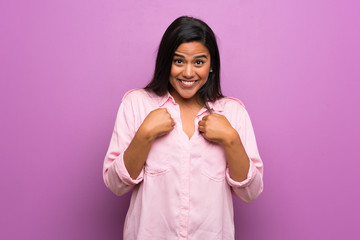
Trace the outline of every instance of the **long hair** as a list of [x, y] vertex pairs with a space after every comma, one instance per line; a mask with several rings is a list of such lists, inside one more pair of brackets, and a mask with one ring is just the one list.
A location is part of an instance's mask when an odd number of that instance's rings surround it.
[[180, 44], [190, 42], [201, 42], [209, 51], [211, 58], [211, 66], [212, 72], [210, 72], [207, 82], [198, 90], [199, 95], [201, 99], [205, 104], [205, 107], [209, 110], [207, 103], [208, 101], [212, 102], [223, 97], [220, 85], [220, 56], [215, 35], [210, 27], [204, 22], [202, 20], [186, 16], [182, 16], [173, 21], [166, 30], [163, 36], [158, 49], [154, 74], [152, 80], [145, 88], [147, 90], [151, 90], [159, 96], [164, 96], [171, 87], [169, 80], [174, 53]]

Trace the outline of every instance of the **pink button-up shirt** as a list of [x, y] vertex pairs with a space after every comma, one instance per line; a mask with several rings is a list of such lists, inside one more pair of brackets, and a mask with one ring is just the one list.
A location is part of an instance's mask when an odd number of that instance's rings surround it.
[[[109, 148], [104, 161], [103, 175], [106, 186], [117, 195], [122, 195], [133, 189], [131, 200], [124, 227], [124, 240], [168, 240], [189, 239], [193, 240], [234, 239], [234, 229], [232, 193], [246, 203], [253, 202], [263, 190], [263, 164], [259, 155], [251, 122], [249, 116], [242, 103], [238, 99], [226, 97], [209, 104], [213, 112], [225, 115], [232, 126], [239, 134], [250, 161], [250, 166], [247, 179], [240, 183], [230, 178], [223, 147], [208, 141], [198, 132], [198, 122], [204, 116], [210, 113], [203, 107], [197, 115], [194, 122], [196, 130], [190, 140], [182, 128], [179, 106], [170, 94], [161, 97], [142, 89], [130, 91], [125, 95], [119, 109]], [[158, 108], [166, 108], [176, 123], [174, 129], [166, 135], [158, 138], [154, 141], [143, 169], [136, 179], [131, 178], [124, 164], [123, 155], [138, 129], [148, 114]]]

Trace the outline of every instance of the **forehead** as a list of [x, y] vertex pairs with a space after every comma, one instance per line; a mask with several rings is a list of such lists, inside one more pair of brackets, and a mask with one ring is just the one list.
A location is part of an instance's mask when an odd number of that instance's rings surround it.
[[177, 49], [176, 48], [175, 53], [179, 53], [186, 56], [206, 55], [210, 55], [210, 54], [207, 48], [200, 42], [186, 42], [188, 43], [183, 43], [179, 45]]

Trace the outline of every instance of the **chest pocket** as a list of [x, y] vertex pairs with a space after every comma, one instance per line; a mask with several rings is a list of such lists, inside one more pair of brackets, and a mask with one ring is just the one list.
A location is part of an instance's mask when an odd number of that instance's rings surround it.
[[202, 157], [202, 161], [204, 162], [204, 166], [202, 172], [202, 174], [209, 178], [210, 179], [216, 181], [222, 181], [225, 179], [226, 163], [225, 152], [222, 146], [217, 144], [208, 142], [204, 148], [203, 150]]
[[162, 175], [168, 172], [169, 170], [169, 165], [171, 154], [170, 155], [171, 147], [170, 145], [169, 147], [170, 139], [170, 134], [168, 134], [155, 139], [152, 145], [146, 161], [144, 166], [145, 174], [156, 176]]

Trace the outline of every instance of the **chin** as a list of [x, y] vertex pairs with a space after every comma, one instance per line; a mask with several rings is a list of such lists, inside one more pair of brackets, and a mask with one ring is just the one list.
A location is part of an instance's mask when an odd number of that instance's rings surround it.
[[185, 99], [189, 99], [193, 98], [196, 94], [180, 94], [181, 97]]
[[179, 90], [175, 89], [179, 96], [184, 99], [191, 99], [195, 97], [197, 93], [197, 91], [185, 91], [181, 89]]

